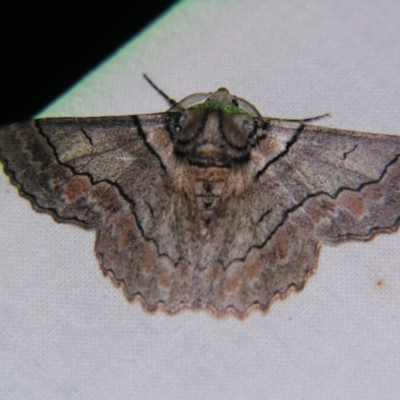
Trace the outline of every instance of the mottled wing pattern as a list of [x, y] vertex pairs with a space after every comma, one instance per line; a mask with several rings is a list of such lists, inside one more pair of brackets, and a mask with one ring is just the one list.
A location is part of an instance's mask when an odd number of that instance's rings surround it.
[[[9, 175], [19, 187], [22, 194], [33, 201], [34, 206], [41, 210], [51, 212], [58, 221], [66, 221], [77, 222], [88, 228], [97, 229], [103, 225], [103, 211], [111, 215], [117, 211], [119, 202], [124, 201], [129, 202], [133, 201], [138, 181], [145, 182], [150, 188], [155, 179], [162, 179], [162, 167], [156, 156], [149, 150], [132, 117], [102, 117], [98, 118], [79, 118], [45, 119], [12, 125], [0, 131], [0, 142], [1, 158]], [[101, 207], [98, 203], [103, 197], [105, 201]], [[156, 119], [153, 125], [164, 124]], [[127, 191], [122, 190], [123, 185]]]
[[307, 277], [316, 267], [320, 242], [337, 242], [351, 239], [368, 240], [377, 233], [397, 230], [400, 214], [400, 136], [360, 133], [271, 120], [267, 125], [265, 138], [254, 151], [253, 158], [258, 160], [258, 169], [247, 189], [239, 196], [230, 198], [225, 204], [219, 215], [229, 215], [227, 219], [220, 218], [213, 233], [215, 239], [225, 233], [224, 240], [230, 244], [222, 248], [213, 245], [214, 241], [207, 243], [208, 251], [204, 252], [205, 262], [220, 261], [220, 266], [226, 266], [225, 285], [220, 298], [230, 296], [224, 304], [235, 304], [236, 309], [243, 313], [251, 304], [257, 304], [263, 309], [268, 307], [272, 298], [285, 296], [290, 288], [301, 289]]
[[298, 126], [295, 135], [283, 152], [273, 162], [266, 165], [258, 176], [259, 186], [263, 193], [262, 197], [272, 204], [273, 211], [265, 217], [267, 238], [292, 214], [305, 215], [304, 222], [311, 221], [317, 225], [314, 234], [318, 240], [334, 242], [350, 238], [368, 239], [373, 231], [385, 230], [394, 228], [400, 215], [399, 179], [400, 165], [400, 137], [392, 135], [384, 135], [354, 132], [314, 126]]
[[[166, 185], [160, 184], [165, 174], [162, 163], [141, 135], [140, 126], [134, 117], [104, 117], [100, 118], [80, 118], [46, 119], [14, 124], [0, 130], [0, 147], [1, 159], [13, 182], [19, 187], [21, 194], [31, 200], [32, 204], [37, 210], [51, 213], [57, 221], [77, 223], [85, 228], [98, 230], [97, 252], [104, 271], [115, 268], [119, 261], [120, 256], [112, 251], [129, 243], [131, 247], [140, 249], [135, 256], [140, 258], [149, 243], [133, 211], [136, 206], [139, 210], [144, 204], [136, 204], [135, 199], [145, 192], [154, 201], [167, 202], [168, 196], [161, 192]], [[164, 127], [165, 122], [162, 117], [152, 119], [153, 128]], [[153, 204], [153, 208], [165, 209], [164, 204]], [[153, 194], [158, 191], [159, 197]], [[136, 260], [128, 260], [134, 264]]]
[[[249, 160], [221, 168], [209, 168], [193, 166], [175, 154], [173, 133], [169, 131], [170, 113], [137, 116], [82, 118], [45, 119], [12, 125], [0, 130], [0, 153], [7, 172], [25, 197], [29, 198], [36, 209], [50, 213], [60, 222], [72, 222], [97, 231], [96, 252], [103, 271], [122, 286], [128, 299], [139, 298], [147, 310], [155, 310], [161, 304], [167, 312], [176, 312], [183, 307], [208, 308], [221, 315], [231, 312], [242, 317], [253, 304], [267, 310], [273, 298], [285, 296], [291, 289], [300, 289], [311, 272], [316, 268], [320, 242], [336, 242], [353, 238], [367, 240], [377, 232], [396, 230], [400, 214], [400, 137], [351, 132], [296, 123], [265, 119], [258, 129], [257, 142], [252, 148]], [[201, 229], [195, 224], [211, 215], [207, 230]]]
[[95, 228], [101, 224], [104, 208], [117, 196], [117, 192], [111, 193], [109, 186], [104, 182], [95, 185], [88, 175], [77, 175], [72, 168], [59, 162], [54, 149], [48, 139], [42, 132], [36, 121], [31, 121], [24, 123], [13, 124], [0, 130], [0, 144], [1, 160], [4, 164], [6, 171], [14, 184], [18, 186], [21, 194], [29, 199], [37, 210], [51, 213], [60, 222], [69, 222], [76, 223], [89, 229]]

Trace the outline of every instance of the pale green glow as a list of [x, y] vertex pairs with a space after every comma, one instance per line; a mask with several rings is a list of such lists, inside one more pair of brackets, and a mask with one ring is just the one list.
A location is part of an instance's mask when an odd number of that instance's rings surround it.
[[[165, 12], [146, 27], [139, 33], [123, 45], [91, 71], [89, 72], [68, 90], [53, 101], [33, 118], [40, 118], [52, 116], [65, 116], [63, 110], [70, 107], [70, 102], [74, 100], [75, 104], [73, 109], [81, 110], [84, 115], [88, 106], [86, 98], [81, 100], [81, 93], [90, 94], [83, 97], [91, 98], [90, 93], [93, 87], [97, 87], [102, 84], [104, 80], [110, 80], [110, 76], [119, 67], [115, 65], [123, 65], [127, 58], [134, 54], [139, 58], [148, 53], [158, 53], [160, 44], [158, 39], [163, 37], [166, 31], [171, 31], [171, 27], [178, 34], [181, 29], [188, 28], [183, 19], [175, 19], [174, 14], [180, 13], [180, 9], [190, 3], [196, 3], [196, 0], [189, 0], [185, 1], [178, 1]], [[142, 72], [132, 75], [132, 81], [142, 76]], [[96, 96], [92, 96], [93, 101], [97, 101]], [[112, 87], [112, 83], [108, 82], [106, 84]], [[88, 115], [92, 115], [90, 111]]]
[[198, 109], [206, 109], [210, 110], [221, 111], [232, 114], [240, 114], [249, 115], [249, 113], [243, 109], [229, 102], [220, 102], [212, 100], [208, 100], [204, 102], [197, 104], [189, 108]]
[[[203, 28], [209, 33], [210, 17], [215, 20], [220, 18], [221, 10], [226, 4], [226, 0], [184, 0], [176, 3], [162, 15], [138, 34], [118, 49], [114, 53], [81, 79], [67, 91], [56, 99], [37, 115], [36, 118], [47, 117], [125, 115], [166, 111], [168, 108], [163, 100], [155, 97], [148, 89], [142, 77], [144, 72], [151, 76], [174, 98], [181, 98], [198, 91], [212, 91], [221, 84], [225, 85], [226, 81], [218, 77], [223, 69], [216, 69], [215, 80], [208, 80], [206, 84], [200, 83], [198, 70], [204, 62], [207, 53], [198, 46], [206, 43]], [[187, 91], [177, 90], [177, 85], [186, 87]], [[229, 4], [239, 4], [239, 2], [232, 0]]]

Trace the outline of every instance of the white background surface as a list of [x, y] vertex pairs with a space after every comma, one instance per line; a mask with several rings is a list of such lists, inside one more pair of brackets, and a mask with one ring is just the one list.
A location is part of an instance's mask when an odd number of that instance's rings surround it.
[[[4, 174], [0, 174], [0, 399], [9, 399], [392, 399], [400, 396], [400, 234], [382, 235], [370, 243], [354, 243], [322, 249], [319, 268], [302, 292], [274, 305], [267, 315], [254, 314], [242, 322], [229, 318], [218, 320], [206, 313], [183, 313], [173, 317], [146, 314], [138, 304], [127, 304], [121, 292], [103, 278], [94, 255], [94, 234], [72, 226], [55, 224], [49, 216], [33, 212], [28, 202], [19, 197]], [[148, 113], [167, 109], [165, 102], [140, 76], [145, 71], [172, 97], [178, 99], [195, 92], [212, 91], [222, 85], [255, 104], [262, 114], [286, 117], [308, 117], [332, 111], [333, 117], [323, 121], [324, 125], [392, 134], [400, 133], [400, 1], [338, 1], [192, 0], [181, 3], [140, 36], [129, 43], [41, 115], [48, 116], [77, 116]]]

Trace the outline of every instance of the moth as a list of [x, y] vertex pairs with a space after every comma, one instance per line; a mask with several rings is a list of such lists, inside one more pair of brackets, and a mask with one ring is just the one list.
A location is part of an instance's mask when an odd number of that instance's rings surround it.
[[400, 137], [328, 128], [307, 124], [316, 119], [292, 120], [263, 117], [252, 104], [222, 88], [213, 93], [196, 93], [176, 103], [146, 78], [171, 105], [169, 111], [153, 114], [80, 118], [48, 118], [13, 124], [0, 129], [0, 158], [12, 182], [37, 211], [50, 213], [57, 222], [71, 223], [97, 232], [95, 250], [102, 272], [122, 288], [127, 299], [140, 301], [146, 311], [161, 309], [168, 313], [175, 313], [183, 309], [210, 309], [217, 317], [229, 314], [242, 318], [254, 309], [267, 310], [272, 301], [302, 288], [316, 268], [321, 243], [338, 243], [350, 240], [369, 240], [379, 233], [396, 231], [399, 225], [400, 209]]

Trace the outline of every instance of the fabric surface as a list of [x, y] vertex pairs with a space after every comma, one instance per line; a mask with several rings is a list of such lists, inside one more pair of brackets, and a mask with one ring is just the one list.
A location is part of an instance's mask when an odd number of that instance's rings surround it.
[[[102, 276], [93, 251], [95, 234], [72, 226], [56, 224], [49, 216], [35, 213], [1, 172], [0, 177], [0, 399], [221, 399], [394, 399], [400, 392], [400, 234], [382, 235], [371, 242], [346, 244], [335, 247], [323, 246], [318, 269], [303, 291], [275, 304], [266, 315], [255, 313], [243, 322], [230, 318], [218, 320], [206, 313], [185, 312], [173, 317], [158, 313], [149, 316], [137, 303], [128, 304], [121, 292]], [[41, 116], [76, 116], [138, 114], [167, 110], [168, 106], [141, 76], [144, 71], [176, 101], [195, 92], [212, 91], [221, 86], [253, 103], [263, 115], [304, 118], [331, 112], [333, 117], [321, 121], [320, 125], [400, 135], [399, 113], [400, 83], [399, 1], [300, 0], [283, 2], [278, 0], [188, 0], [178, 4], [138, 37], [129, 42], [67, 93], [42, 112]]]

